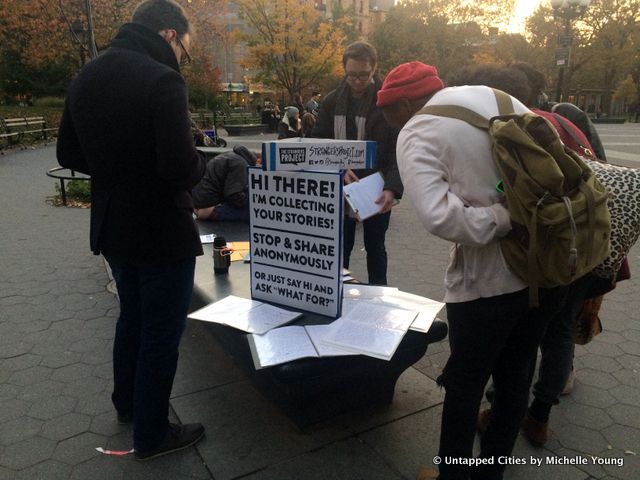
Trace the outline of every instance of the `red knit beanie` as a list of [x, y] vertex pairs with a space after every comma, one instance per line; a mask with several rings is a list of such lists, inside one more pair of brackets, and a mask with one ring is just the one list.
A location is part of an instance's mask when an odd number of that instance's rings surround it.
[[427, 65], [418, 61], [414, 61], [399, 65], [389, 72], [385, 79], [381, 88], [377, 94], [377, 107], [383, 107], [393, 104], [404, 98], [412, 100], [425, 97], [443, 88], [444, 84], [438, 76], [437, 68]]

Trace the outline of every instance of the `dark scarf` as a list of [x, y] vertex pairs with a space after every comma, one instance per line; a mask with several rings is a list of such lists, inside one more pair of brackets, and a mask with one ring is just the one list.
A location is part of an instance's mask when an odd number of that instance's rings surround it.
[[111, 42], [110, 47], [115, 48], [121, 48], [147, 54], [157, 61], [166, 65], [179, 72], [180, 70], [175, 54], [168, 43], [156, 32], [142, 25], [134, 23], [125, 23], [120, 29]]
[[[347, 139], [347, 115], [350, 102], [350, 88], [344, 80], [336, 90], [336, 104], [334, 114], [334, 138], [340, 140]], [[374, 80], [364, 93], [360, 100], [357, 111], [351, 112], [354, 117], [357, 130], [357, 140], [364, 140], [365, 136], [366, 118], [376, 99], [376, 93], [379, 87], [378, 82]]]

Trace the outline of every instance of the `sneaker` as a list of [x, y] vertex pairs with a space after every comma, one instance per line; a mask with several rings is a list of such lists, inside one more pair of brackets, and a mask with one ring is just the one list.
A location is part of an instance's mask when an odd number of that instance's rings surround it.
[[573, 391], [575, 384], [576, 376], [575, 369], [576, 368], [572, 367], [568, 378], [564, 388], [560, 395], [564, 395], [562, 396], [568, 395]]
[[522, 423], [521, 430], [522, 434], [528, 439], [531, 444], [538, 447], [542, 447], [547, 441], [549, 439], [550, 433], [548, 426], [548, 422], [541, 422], [535, 419], [528, 413], [527, 413]]
[[476, 425], [478, 433], [482, 435], [486, 430], [489, 424], [491, 416], [491, 408], [486, 408], [488, 409], [483, 409], [479, 411], [477, 421], [477, 425]]
[[163, 442], [157, 448], [147, 451], [140, 451], [136, 450], [134, 453], [136, 460], [145, 461], [161, 456], [182, 450], [198, 442], [204, 436], [204, 428], [202, 424], [198, 423], [181, 425], [175, 424], [169, 424], [169, 428]]
[[117, 412], [117, 423], [120, 425], [127, 425], [132, 423], [132, 415], [130, 414], [124, 414]]
[[439, 475], [437, 471], [430, 467], [422, 467], [416, 479], [417, 480], [437, 480]]

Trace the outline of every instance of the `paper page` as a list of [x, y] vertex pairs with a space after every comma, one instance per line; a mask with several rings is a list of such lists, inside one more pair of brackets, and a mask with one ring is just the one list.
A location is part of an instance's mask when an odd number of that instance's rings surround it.
[[202, 244], [206, 244], [213, 243], [214, 240], [216, 236], [216, 234], [206, 234], [204, 235], [200, 235], [200, 240]]
[[364, 298], [368, 299], [382, 296], [392, 294], [399, 291], [396, 287], [375, 286], [358, 284], [345, 284], [343, 288], [343, 297], [346, 298], [352, 297], [353, 298]]
[[357, 216], [360, 221], [364, 220], [380, 212], [381, 205], [375, 203], [382, 193], [384, 185], [384, 181], [380, 173], [376, 173], [344, 186], [344, 192], [345, 198]]
[[273, 329], [263, 335], [252, 334], [248, 336], [248, 340], [254, 363], [256, 369], [263, 368], [288, 362], [296, 359], [308, 357], [317, 357], [318, 355], [304, 327], [300, 326], [289, 326]]
[[216, 323], [225, 323], [223, 319], [232, 317], [246, 312], [262, 304], [261, 302], [230, 295], [221, 300], [210, 304], [188, 315], [188, 318]]
[[230, 258], [231, 262], [244, 260], [245, 255], [247, 255], [250, 250], [250, 243], [245, 241], [246, 242], [227, 242], [227, 248], [231, 249], [232, 251]]
[[344, 315], [331, 324], [331, 328], [323, 340], [326, 344], [351, 351], [355, 353], [360, 353], [387, 360], [391, 358], [409, 327], [416, 317], [417, 312], [393, 307], [382, 304], [365, 301], [359, 301]]
[[328, 325], [308, 325], [304, 326], [314, 346], [320, 357], [354, 355], [355, 353], [322, 342], [331, 329], [331, 324]]
[[233, 316], [228, 316], [224, 319], [224, 323], [229, 326], [237, 329], [252, 333], [263, 334], [270, 330], [290, 322], [302, 314], [299, 312], [293, 312], [268, 304], [261, 304], [259, 306]]
[[446, 304], [428, 298], [406, 292], [398, 291], [398, 292], [386, 294], [371, 300], [400, 308], [419, 312], [411, 326], [410, 329], [418, 332], [427, 333], [437, 315]]

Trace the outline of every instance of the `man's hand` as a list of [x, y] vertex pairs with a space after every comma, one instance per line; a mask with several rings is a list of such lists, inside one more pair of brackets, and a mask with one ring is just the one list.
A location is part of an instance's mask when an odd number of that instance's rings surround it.
[[355, 173], [350, 169], [345, 171], [344, 176], [344, 184], [348, 185], [349, 184], [355, 182], [357, 182], [359, 179]]
[[375, 202], [377, 204], [381, 206], [380, 212], [378, 213], [383, 214], [389, 212], [395, 204], [395, 195], [393, 191], [385, 189], [380, 196]]

